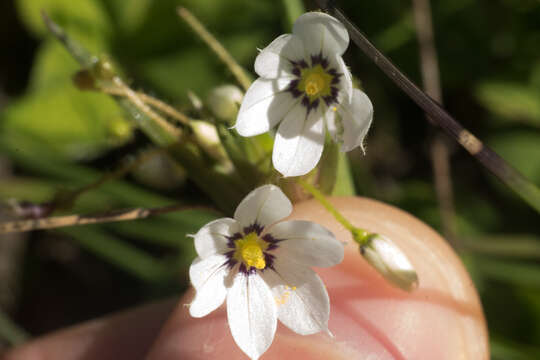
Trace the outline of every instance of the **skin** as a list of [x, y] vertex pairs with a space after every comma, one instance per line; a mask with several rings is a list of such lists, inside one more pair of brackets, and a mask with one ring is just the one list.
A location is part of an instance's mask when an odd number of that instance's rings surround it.
[[[335, 198], [331, 201], [354, 225], [384, 235], [393, 240], [408, 257], [418, 272], [419, 286], [414, 292], [407, 293], [392, 286], [364, 261], [347, 231], [339, 224], [315, 200], [297, 204], [291, 218], [315, 221], [331, 230], [340, 241], [346, 242], [344, 262], [332, 268], [316, 270], [326, 284], [331, 302], [329, 327], [335, 337], [320, 333], [309, 336], [299, 336], [280, 324], [273, 343], [262, 359], [294, 358], [309, 359], [366, 359], [373, 360], [394, 359], [487, 360], [489, 356], [487, 331], [480, 303], [475, 288], [459, 259], [442, 238], [430, 228], [409, 214], [379, 202], [362, 198]], [[247, 359], [234, 343], [229, 331], [224, 306], [202, 319], [190, 318], [186, 305], [192, 300], [193, 293], [189, 291], [178, 301], [174, 299], [145, 306], [69, 328], [32, 341], [4, 355], [3, 360], [36, 360], [145, 359], [152, 360], [187, 359]]]

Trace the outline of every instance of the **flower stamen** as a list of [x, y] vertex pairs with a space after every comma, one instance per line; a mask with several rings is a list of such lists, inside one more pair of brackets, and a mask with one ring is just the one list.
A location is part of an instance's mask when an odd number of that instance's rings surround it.
[[244, 263], [247, 268], [253, 267], [260, 270], [264, 269], [266, 267], [266, 263], [264, 251], [269, 246], [266, 242], [258, 237], [258, 236], [254, 231], [244, 237], [235, 241], [235, 246], [236, 248], [234, 256], [235, 259]]
[[300, 93], [304, 93], [309, 99], [310, 103], [314, 102], [317, 99], [322, 96], [327, 96], [331, 95], [332, 91], [331, 85], [334, 78], [330, 73], [319, 64], [309, 68], [302, 69], [297, 89]]

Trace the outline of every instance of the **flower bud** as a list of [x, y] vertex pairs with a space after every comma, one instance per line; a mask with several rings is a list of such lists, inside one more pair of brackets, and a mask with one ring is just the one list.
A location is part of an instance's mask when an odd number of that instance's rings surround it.
[[197, 120], [191, 120], [190, 123], [192, 129], [196, 140], [200, 147], [209, 155], [214, 159], [223, 163], [228, 163], [229, 161], [225, 150], [222, 145], [218, 134], [215, 126], [205, 121]]
[[366, 244], [360, 247], [360, 252], [368, 263], [372, 266], [388, 281], [394, 285], [406, 291], [412, 291], [418, 284], [418, 277], [412, 265], [404, 253], [389, 239], [383, 236], [374, 233], [369, 239]]
[[207, 101], [207, 105], [212, 112], [218, 119], [230, 122], [235, 122], [239, 108], [243, 98], [243, 93], [239, 88], [233, 85], [223, 85], [213, 89], [208, 96]]

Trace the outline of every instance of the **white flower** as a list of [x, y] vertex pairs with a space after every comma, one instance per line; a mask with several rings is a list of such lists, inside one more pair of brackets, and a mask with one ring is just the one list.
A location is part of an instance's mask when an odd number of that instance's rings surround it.
[[368, 263], [372, 266], [388, 281], [406, 291], [410, 291], [416, 288], [418, 284], [418, 279], [416, 271], [404, 253], [389, 239], [380, 235], [375, 234], [369, 239], [368, 243], [360, 248], [361, 253]]
[[201, 228], [194, 237], [197, 256], [190, 268], [190, 279], [196, 291], [195, 297], [190, 306], [190, 314], [194, 317], [203, 317], [217, 308], [226, 300], [229, 326], [235, 342], [250, 358], [256, 359], [267, 350], [273, 340], [278, 319], [293, 331], [306, 335], [328, 330], [329, 298], [323, 283], [310, 266], [325, 267], [332, 266], [342, 261], [344, 253], [343, 247], [327, 229], [314, 223], [306, 221], [285, 221], [274, 224], [292, 212], [292, 204], [279, 188], [273, 185], [265, 185], [254, 190], [246, 196], [236, 209], [234, 217], [215, 220]]
[[273, 163], [275, 168], [285, 176], [298, 176], [306, 174], [316, 166], [322, 154], [326, 128], [334, 140], [342, 143], [341, 151], [349, 151], [361, 145], [372, 121], [373, 108], [369, 98], [361, 91], [352, 87], [352, 77], [341, 56], [348, 46], [349, 36], [345, 27], [336, 19], [326, 14], [318, 12], [310, 12], [299, 17], [294, 24], [292, 34], [281, 35], [259, 53], [255, 62], [255, 71], [260, 77], [251, 86], [246, 93], [240, 109], [235, 127], [241, 136], [254, 136], [268, 131], [279, 123], [273, 151]]

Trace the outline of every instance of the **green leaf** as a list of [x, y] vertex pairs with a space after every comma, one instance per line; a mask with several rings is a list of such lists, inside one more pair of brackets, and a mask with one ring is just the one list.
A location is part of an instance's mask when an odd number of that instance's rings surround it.
[[297, 18], [305, 12], [305, 9], [302, 0], [282, 0], [282, 2], [287, 20], [287, 25], [285, 32], [289, 32]]
[[121, 0], [106, 0], [114, 18], [114, 22], [120, 29], [124, 33], [130, 34], [138, 30], [147, 18], [149, 10], [153, 2], [152, 0], [133, 0], [129, 1]]
[[[69, 85], [74, 87], [72, 80], [73, 75], [82, 68], [77, 62], [69, 53], [60, 42], [54, 39], [50, 39], [43, 42], [37, 54], [31, 71], [29, 84], [31, 92], [40, 91], [45, 91], [52, 88]], [[85, 35], [79, 32], [73, 32], [73, 36], [97, 53], [102, 53], [107, 51], [105, 44], [93, 37]]]
[[531, 287], [536, 289], [540, 288], [540, 266], [535, 264], [496, 260], [483, 258], [479, 258], [475, 260], [476, 269], [487, 277], [496, 280], [516, 285]]
[[165, 281], [173, 275], [172, 269], [167, 269], [165, 265], [155, 258], [124, 241], [106, 233], [98, 227], [78, 227], [74, 228], [66, 228], [57, 230], [70, 236], [82, 247], [123, 270], [143, 280], [151, 282], [158, 282]]
[[2, 311], [0, 311], [0, 339], [5, 340], [11, 345], [17, 345], [21, 344], [30, 338], [29, 334], [9, 318], [9, 316]]
[[490, 341], [490, 349], [493, 360], [527, 360], [536, 359], [540, 358], [540, 348], [536, 347], [532, 347], [528, 345], [515, 343], [509, 341], [502, 338], [495, 338]]
[[503, 257], [508, 257], [526, 259], [540, 259], [540, 238], [533, 235], [526, 235], [509, 234], [505, 235], [492, 235], [473, 238], [462, 238], [461, 241], [467, 248], [469, 250], [487, 255], [495, 255]]
[[41, 14], [42, 10], [65, 27], [69, 29], [79, 29], [83, 30], [92, 36], [101, 37], [110, 32], [109, 20], [104, 10], [99, 2], [91, 0], [16, 0], [17, 9], [20, 18], [29, 30], [41, 37], [47, 33]]
[[540, 184], [540, 134], [535, 132], [527, 131], [513, 131], [511, 132], [501, 133], [490, 138], [488, 144], [500, 155], [536, 184]]
[[540, 90], [519, 84], [498, 82], [486, 82], [477, 86], [475, 94], [479, 102], [490, 111], [501, 118], [500, 120], [508, 121], [523, 122], [531, 125], [540, 126]]
[[89, 93], [83, 93], [76, 89], [70, 83], [52, 89], [31, 94], [7, 108], [2, 115], [2, 129], [0, 137], [9, 138], [21, 134], [32, 137], [36, 144], [53, 149], [65, 158], [78, 159], [95, 157], [112, 146], [120, 145], [131, 136], [131, 129], [123, 117], [123, 113], [108, 95]]

